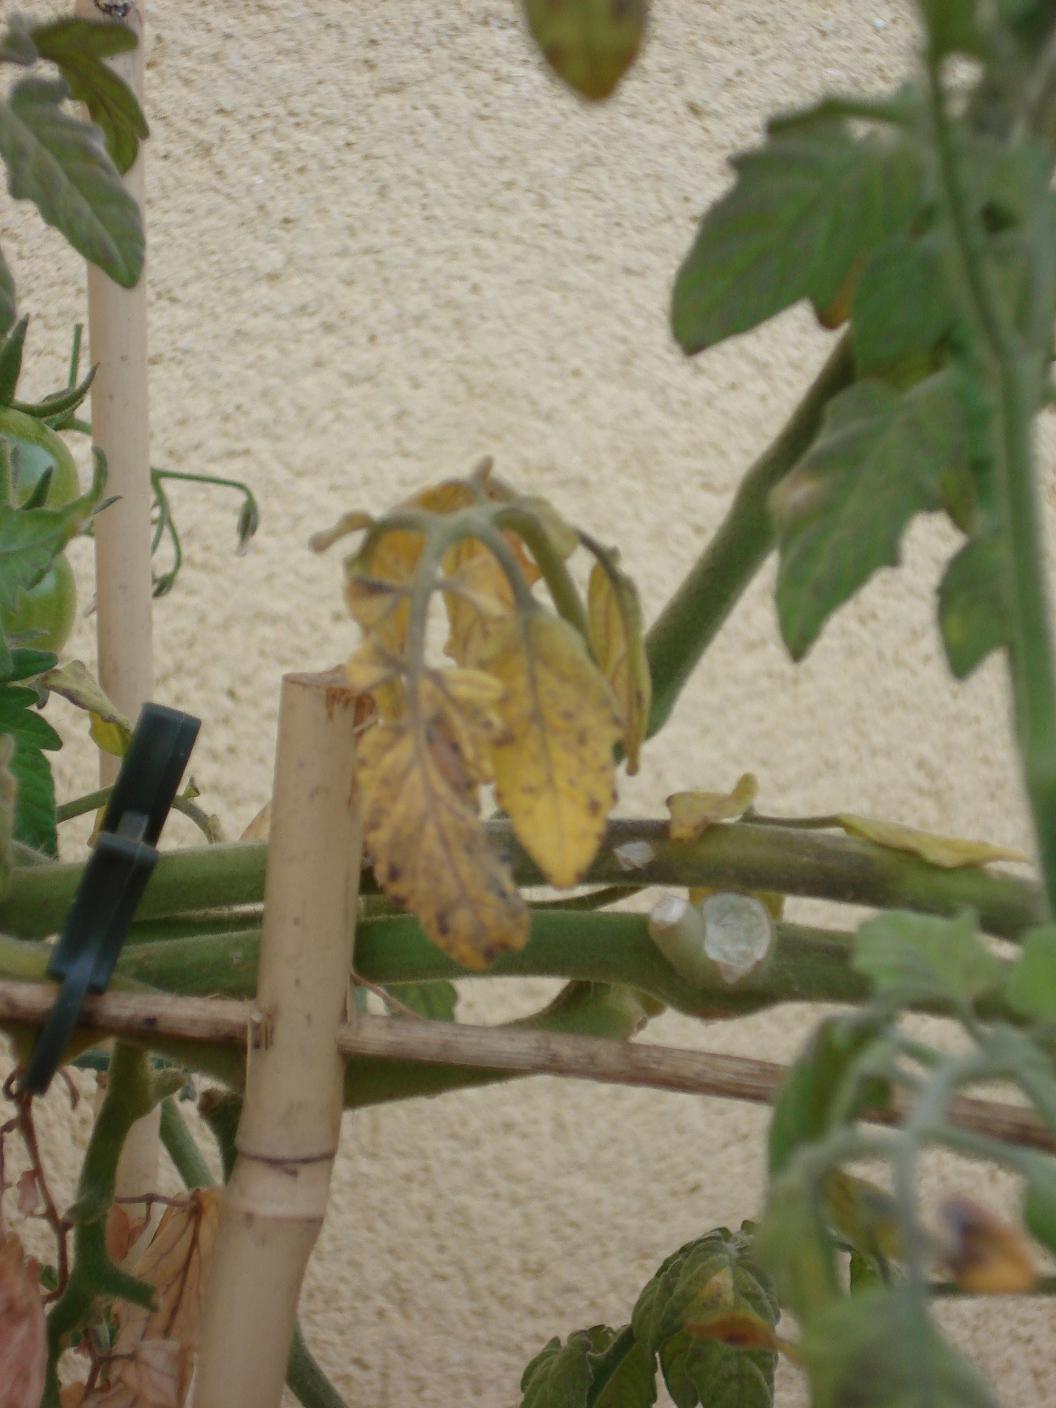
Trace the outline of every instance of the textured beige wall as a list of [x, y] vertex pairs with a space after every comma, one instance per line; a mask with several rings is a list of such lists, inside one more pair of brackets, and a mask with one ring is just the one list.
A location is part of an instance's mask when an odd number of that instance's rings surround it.
[[[234, 835], [268, 796], [280, 673], [334, 663], [353, 643], [340, 601], [338, 556], [312, 557], [305, 539], [348, 506], [380, 508], [425, 480], [466, 468], [482, 453], [624, 551], [652, 617], [723, 514], [739, 475], [776, 429], [823, 355], [823, 340], [801, 311], [692, 363], [678, 354], [665, 325], [669, 285], [704, 204], [724, 186], [724, 154], [755, 139], [765, 113], [828, 88], [896, 82], [913, 35], [905, 4], [812, 0], [785, 6], [733, 0], [657, 0], [651, 44], [614, 103], [589, 111], [546, 79], [525, 41], [514, 0], [330, 0], [213, 4], [166, 0], [151, 14], [148, 69], [152, 416], [156, 463], [249, 477], [262, 497], [264, 525], [248, 558], [232, 556], [233, 518], [222, 494], [174, 490], [188, 555], [177, 593], [157, 606], [158, 698], [205, 715], [193, 773]], [[539, 1081], [370, 1112], [348, 1121], [331, 1212], [305, 1294], [309, 1334], [339, 1385], [357, 1405], [516, 1403], [519, 1370], [551, 1334], [626, 1317], [639, 1286], [683, 1239], [758, 1212], [762, 1187], [761, 1112], [707, 1100]], [[620, 804], [653, 815], [676, 784], [725, 785], [747, 766], [759, 773], [766, 805], [794, 812], [855, 806], [937, 828], [1021, 844], [1028, 835], [1009, 748], [1005, 689], [994, 664], [955, 689], [940, 659], [931, 594], [953, 537], [937, 522], [913, 530], [901, 573], [885, 573], [833, 623], [806, 663], [793, 670], [777, 644], [769, 571], [754, 585]], [[33, 313], [29, 380], [44, 391], [61, 376], [69, 327], [82, 310], [82, 274], [59, 240], [5, 200], [0, 215], [24, 310]], [[947, 1317], [1019, 1408], [1056, 1402], [1049, 1308], [1012, 1303], [1001, 1316], [967, 1305]], [[653, 1038], [775, 1058], [792, 1055], [814, 1015], [794, 1007], [728, 1027], [658, 1021]], [[546, 985], [475, 984], [465, 1010], [485, 1020], [532, 1008]], [[62, 759], [64, 786], [90, 786], [91, 758], [85, 748]], [[72, 1146], [61, 1096], [47, 1108], [54, 1146]], [[980, 1173], [945, 1165], [934, 1176], [983, 1195]], [[802, 1401], [790, 1375], [783, 1403]], [[1009, 1188], [987, 1173], [996, 1200]], [[74, 644], [90, 654], [87, 625]]]

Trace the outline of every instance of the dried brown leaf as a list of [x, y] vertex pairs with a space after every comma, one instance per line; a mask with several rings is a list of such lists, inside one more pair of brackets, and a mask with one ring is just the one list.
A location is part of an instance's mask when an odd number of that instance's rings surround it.
[[953, 1196], [943, 1203], [940, 1214], [946, 1261], [958, 1286], [969, 1294], [1029, 1294], [1036, 1287], [1039, 1276], [1038, 1268], [1024, 1233], [988, 1208], [965, 1196]]
[[752, 804], [757, 793], [758, 784], [754, 774], [744, 773], [731, 792], [687, 791], [673, 794], [665, 800], [671, 815], [669, 832], [672, 842], [687, 842], [696, 839], [711, 825], [719, 822], [735, 820], [742, 816]]
[[109, 1367], [110, 1383], [83, 1399], [83, 1408], [179, 1408], [184, 1403], [192, 1372], [210, 1263], [219, 1220], [222, 1188], [198, 1189], [166, 1210], [151, 1241], [137, 1261], [132, 1274], [156, 1288], [153, 1310], [120, 1301], [115, 1309], [118, 1328]]
[[1026, 862], [1029, 858], [1021, 851], [984, 842], [935, 835], [904, 825], [852, 814], [841, 814], [836, 819], [847, 834], [874, 842], [886, 847], [914, 854], [935, 865], [945, 868], [980, 867], [1000, 860]]
[[36, 1270], [26, 1259], [20, 1240], [13, 1234], [0, 1235], [0, 1408], [38, 1408], [44, 1388], [47, 1353], [45, 1323]]
[[615, 799], [612, 750], [620, 731], [612, 692], [588, 655], [580, 635], [564, 621], [540, 611], [502, 623], [490, 641], [482, 666], [503, 684], [505, 692], [498, 709], [508, 729], [508, 738], [493, 745], [492, 755], [498, 800], [510, 817], [519, 840], [554, 886], [575, 886], [590, 865], [604, 834], [607, 815]]

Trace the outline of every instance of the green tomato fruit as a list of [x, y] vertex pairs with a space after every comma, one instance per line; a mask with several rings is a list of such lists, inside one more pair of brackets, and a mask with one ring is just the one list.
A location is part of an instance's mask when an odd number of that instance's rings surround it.
[[81, 496], [81, 487], [76, 466], [66, 442], [43, 421], [9, 407], [2, 407], [0, 411], [0, 434], [8, 443], [11, 452], [15, 504], [20, 507], [30, 496], [42, 476], [49, 468], [52, 472], [50, 484], [43, 506], [52, 509], [58, 508]]
[[59, 554], [40, 581], [22, 594], [15, 608], [9, 611], [0, 609], [0, 625], [6, 637], [25, 637], [23, 644], [33, 649], [58, 653], [69, 638], [76, 618], [77, 596], [74, 573], [65, 555]]

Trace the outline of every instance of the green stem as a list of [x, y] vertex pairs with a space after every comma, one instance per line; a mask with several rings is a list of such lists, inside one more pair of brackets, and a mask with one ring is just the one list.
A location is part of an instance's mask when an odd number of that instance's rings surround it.
[[[1009, 664], [1019, 747], [1027, 795], [1030, 802], [1050, 914], [1056, 910], [1056, 680], [1045, 579], [1043, 546], [1034, 480], [1031, 426], [1040, 361], [1047, 348], [1027, 348], [1011, 326], [993, 285], [977, 217], [963, 185], [955, 132], [946, 113], [945, 96], [936, 65], [929, 72], [930, 112], [938, 161], [939, 194], [952, 239], [948, 242], [955, 281], [977, 351], [983, 354], [996, 402], [993, 442], [998, 497], [1006, 546], [1006, 580], [1011, 633]], [[1049, 339], [1051, 309], [1045, 321], [1044, 338]]]
[[58, 806], [56, 810], [56, 822], [60, 824], [100, 808], [108, 802], [113, 790], [113, 786], [107, 786]]
[[189, 1189], [213, 1187], [215, 1180], [173, 1098], [169, 1097], [163, 1101], [161, 1107], [160, 1138], [165, 1149], [185, 1186]]
[[[717, 973], [695, 985], [676, 973], [650, 938], [647, 917], [642, 914], [533, 910], [530, 939], [522, 951], [502, 954], [487, 974], [492, 977], [549, 977], [620, 984], [644, 992], [669, 1007], [698, 1017], [738, 1016], [785, 1001], [854, 1003], [868, 995], [869, 983], [850, 968], [851, 935], [781, 923], [770, 962], [731, 988]], [[124, 979], [189, 996], [249, 997], [255, 990], [260, 928], [140, 945], [123, 953], [117, 973]], [[414, 917], [403, 915], [363, 921], [357, 929], [356, 972], [377, 985], [473, 978], [426, 938]]]
[[106, 1220], [114, 1196], [118, 1161], [131, 1125], [148, 1114], [155, 1101], [147, 1054], [120, 1042], [114, 1049], [106, 1095], [91, 1136], [81, 1168], [77, 1201], [69, 1213], [74, 1229], [74, 1260], [69, 1282], [50, 1313], [47, 1324], [48, 1360], [47, 1382], [43, 1402], [49, 1408], [59, 1404], [58, 1362], [71, 1333], [89, 1322], [99, 1299], [118, 1297], [149, 1307], [153, 1289], [114, 1266], [106, 1247]]
[[589, 629], [581, 595], [564, 560], [556, 550], [541, 519], [529, 510], [504, 505], [495, 515], [495, 521], [503, 528], [516, 532], [522, 539], [534, 558], [545, 580], [555, 607], [560, 615], [573, 626], [585, 641], [589, 641]]
[[773, 546], [774, 534], [767, 505], [770, 492], [788, 473], [815, 439], [827, 403], [854, 379], [853, 357], [848, 337], [840, 341], [783, 430], [742, 479], [730, 509], [717, 532], [647, 633], [646, 643], [653, 688], [648, 734], [652, 737], [668, 719], [678, 697], [702, 657]]
[[[881, 908], [903, 908], [942, 915], [974, 909], [983, 932], [1012, 939], [1044, 919], [1044, 902], [1035, 886], [1012, 875], [980, 868], [944, 869], [909, 854], [852, 837], [745, 823], [715, 825], [694, 843], [671, 843], [666, 821], [619, 819], [610, 823], [602, 846], [583, 883], [598, 885], [706, 887], [776, 892]], [[170, 852], [161, 857], [138, 911], [140, 920], [170, 918], [193, 911], [261, 903], [267, 849], [264, 843], [237, 843]], [[65, 919], [84, 866], [62, 863], [14, 868], [7, 894], [0, 903], [0, 931], [30, 939], [55, 933]], [[515, 841], [508, 821], [488, 823], [490, 838], [510, 857], [515, 879], [522, 886], [545, 885], [544, 876]], [[630, 842], [647, 842], [652, 859], [632, 870], [620, 861], [621, 848]], [[377, 890], [371, 876], [363, 875], [364, 894]]]

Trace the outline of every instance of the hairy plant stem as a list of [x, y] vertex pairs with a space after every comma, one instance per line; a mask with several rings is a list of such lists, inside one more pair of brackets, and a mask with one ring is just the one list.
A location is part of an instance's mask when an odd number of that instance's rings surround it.
[[[648, 888], [656, 885], [761, 890], [882, 908], [903, 908], [950, 915], [967, 908], [976, 911], [982, 931], [1012, 939], [1045, 917], [1044, 901], [1035, 886], [1010, 874], [984, 869], [943, 869], [909, 854], [854, 838], [751, 823], [716, 824], [694, 843], [671, 843], [666, 820], [614, 820], [583, 883]], [[170, 919], [204, 910], [259, 904], [262, 900], [266, 844], [237, 843], [183, 850], [162, 855], [138, 911], [140, 921]], [[15, 867], [7, 894], [0, 903], [0, 932], [39, 939], [58, 931], [83, 873], [83, 863]], [[489, 836], [509, 857], [519, 885], [545, 885], [544, 876], [516, 842], [508, 821], [488, 822]], [[636, 869], [621, 859], [621, 849], [630, 841], [648, 844], [652, 857]], [[377, 893], [371, 876], [363, 875], [362, 893]]]
[[774, 534], [767, 505], [770, 492], [786, 476], [814, 440], [827, 403], [854, 379], [853, 357], [849, 337], [842, 337], [798, 407], [774, 441], [743, 477], [725, 519], [647, 633], [646, 644], [652, 683], [652, 702], [647, 736], [652, 736], [664, 725], [687, 681], [774, 544]]
[[[1056, 685], [1031, 441], [1032, 412], [1038, 402], [1051, 313], [1044, 321], [1045, 347], [1028, 347], [1010, 324], [993, 285], [980, 228], [962, 179], [956, 135], [948, 117], [940, 74], [934, 61], [929, 68], [929, 109], [937, 157], [939, 197], [950, 234], [949, 260], [962, 308], [996, 402], [993, 441], [997, 496], [1005, 542], [1005, 574], [1011, 633], [1009, 660], [1017, 734], [1026, 790], [1031, 809], [1050, 915], [1056, 910]], [[1042, 303], [1050, 304], [1046, 290], [1034, 290]]]

